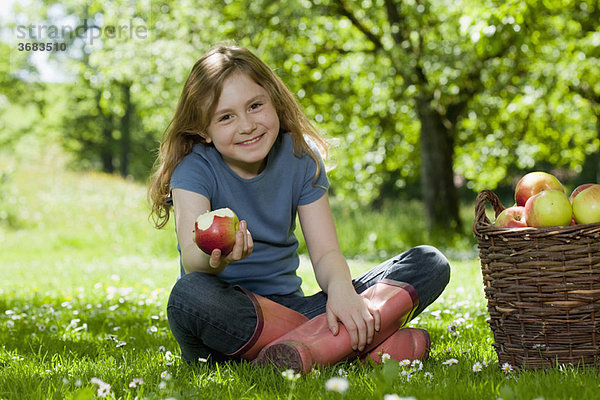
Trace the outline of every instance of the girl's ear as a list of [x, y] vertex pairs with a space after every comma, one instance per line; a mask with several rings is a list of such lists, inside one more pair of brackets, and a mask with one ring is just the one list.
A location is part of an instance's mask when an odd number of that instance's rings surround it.
[[209, 137], [207, 133], [203, 132], [200, 132], [199, 134], [204, 140], [206, 144], [208, 144], [212, 142], [211, 138]]

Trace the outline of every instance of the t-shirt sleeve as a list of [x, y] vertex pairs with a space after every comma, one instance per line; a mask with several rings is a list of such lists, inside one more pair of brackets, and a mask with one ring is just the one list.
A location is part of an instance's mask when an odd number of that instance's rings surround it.
[[182, 189], [203, 195], [210, 199], [214, 193], [215, 185], [214, 174], [207, 162], [201, 157], [193, 153], [191, 153], [182, 160], [176, 167], [171, 177], [170, 184], [170, 189]]
[[319, 163], [319, 175], [315, 178], [317, 170], [317, 166], [314, 160], [311, 156], [307, 155], [304, 157], [306, 164], [306, 166], [302, 190], [299, 200], [298, 205], [307, 205], [321, 198], [327, 191], [330, 185], [327, 175], [324, 163], [320, 154], [316, 148], [312, 148], [317, 156]]

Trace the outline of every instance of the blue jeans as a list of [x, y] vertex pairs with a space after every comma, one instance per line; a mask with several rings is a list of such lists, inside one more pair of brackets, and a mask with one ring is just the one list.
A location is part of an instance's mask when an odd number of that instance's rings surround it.
[[[233, 359], [227, 354], [233, 354], [251, 339], [257, 323], [256, 311], [252, 302], [242, 289], [226, 282], [214, 275], [196, 272], [185, 275], [177, 281], [171, 292], [168, 303], [167, 312], [170, 328], [181, 349], [182, 358], [191, 364], [201, 358], [217, 362]], [[413, 286], [419, 297], [419, 305], [413, 314], [413, 318], [435, 301], [445, 288], [450, 279], [450, 267], [447, 259], [436, 248], [429, 246], [418, 246], [386, 261], [353, 280], [357, 293], [361, 293], [384, 278], [407, 283]], [[310, 296], [302, 296], [297, 294], [264, 296], [304, 315], [310, 319], [324, 313], [326, 308], [327, 295], [322, 291]]]

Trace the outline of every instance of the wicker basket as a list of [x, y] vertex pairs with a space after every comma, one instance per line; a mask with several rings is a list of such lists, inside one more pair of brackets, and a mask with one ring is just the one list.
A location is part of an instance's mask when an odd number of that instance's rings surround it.
[[484, 190], [477, 196], [473, 229], [479, 245], [483, 279], [490, 317], [489, 322], [495, 341], [493, 345], [498, 355], [500, 365], [508, 363], [517, 368], [537, 368], [552, 367], [562, 364], [589, 365], [600, 366], [600, 223], [562, 227], [532, 228], [499, 228], [494, 226], [486, 216], [486, 203], [490, 202], [497, 216], [504, 208], [497, 196], [492, 191]]

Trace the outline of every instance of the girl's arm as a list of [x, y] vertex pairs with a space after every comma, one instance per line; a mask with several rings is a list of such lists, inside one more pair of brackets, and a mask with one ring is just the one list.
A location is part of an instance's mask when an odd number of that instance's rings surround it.
[[298, 207], [298, 215], [318, 284], [328, 296], [326, 311], [329, 328], [335, 336], [339, 331], [338, 321], [342, 323], [350, 334], [353, 349], [361, 351], [372, 341], [375, 330], [380, 330], [380, 316], [377, 310], [371, 309], [368, 301], [356, 293], [353, 286], [349, 268], [345, 259], [341, 252], [329, 203], [327, 193], [318, 200], [312, 203]]
[[210, 210], [210, 201], [205, 196], [189, 191], [181, 189], [173, 189], [172, 194], [174, 209], [174, 213], [178, 242], [180, 246], [182, 264], [186, 273], [197, 271], [214, 274], [220, 273], [229, 263], [240, 260], [249, 256], [254, 248], [251, 234], [247, 229], [246, 221], [240, 221], [239, 229], [236, 235], [236, 242], [231, 252], [226, 255], [222, 255], [220, 249], [215, 249], [210, 256], [206, 254], [198, 248], [194, 240], [194, 232], [196, 217]]

